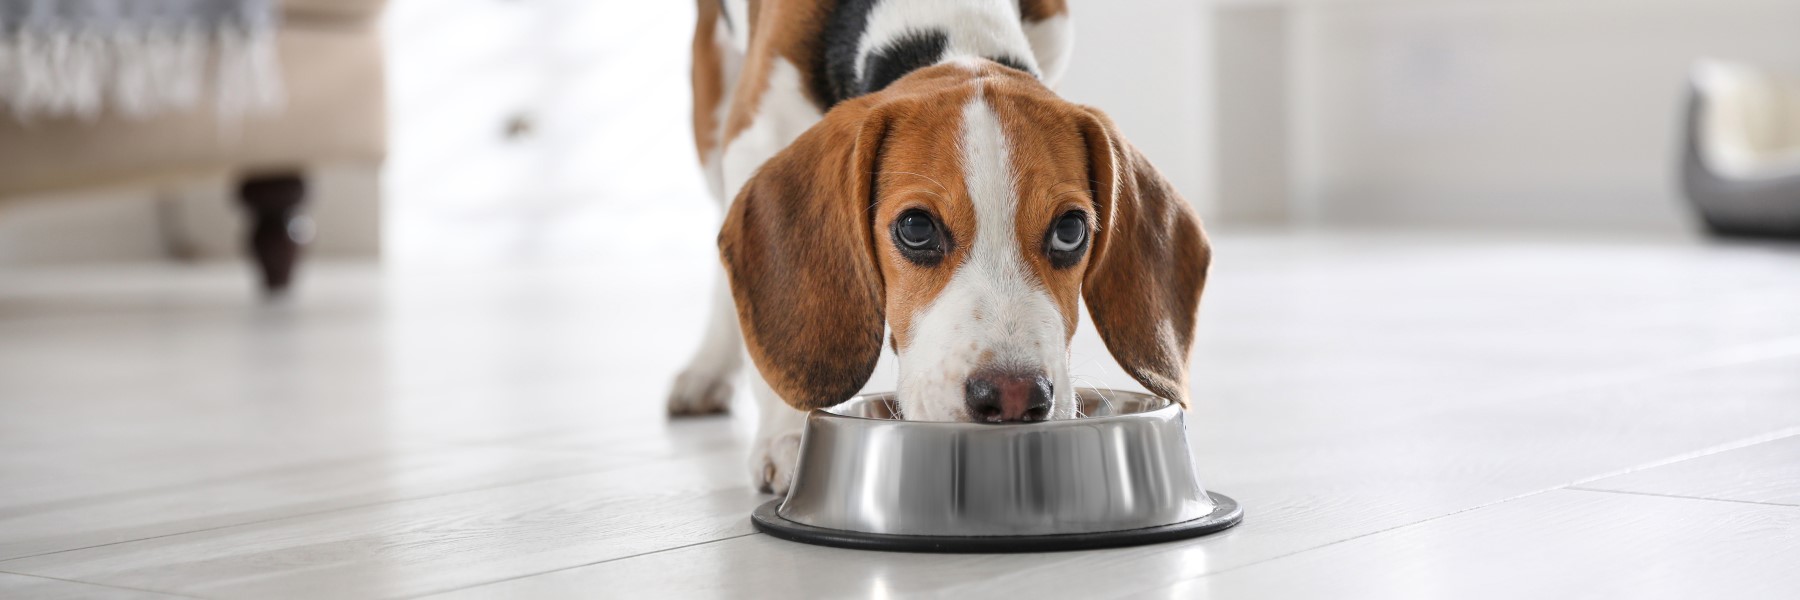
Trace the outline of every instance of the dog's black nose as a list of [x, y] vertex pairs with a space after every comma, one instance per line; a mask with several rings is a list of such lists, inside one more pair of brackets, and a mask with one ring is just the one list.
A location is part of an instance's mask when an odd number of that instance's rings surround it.
[[968, 378], [965, 385], [965, 398], [972, 419], [979, 422], [1021, 422], [1042, 421], [1048, 418], [1053, 394], [1053, 385], [1044, 375], [1026, 375], [998, 372], [980, 372]]

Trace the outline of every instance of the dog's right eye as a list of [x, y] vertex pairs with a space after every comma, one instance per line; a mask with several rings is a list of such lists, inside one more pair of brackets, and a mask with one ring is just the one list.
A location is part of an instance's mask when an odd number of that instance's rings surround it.
[[937, 264], [944, 254], [945, 236], [935, 220], [926, 211], [914, 209], [903, 213], [893, 224], [892, 232], [897, 246], [905, 257], [913, 262], [922, 266], [931, 266]]
[[901, 217], [897, 226], [897, 233], [903, 244], [910, 248], [917, 249], [924, 249], [937, 244], [937, 229], [934, 222], [928, 216], [921, 212], [911, 212]]

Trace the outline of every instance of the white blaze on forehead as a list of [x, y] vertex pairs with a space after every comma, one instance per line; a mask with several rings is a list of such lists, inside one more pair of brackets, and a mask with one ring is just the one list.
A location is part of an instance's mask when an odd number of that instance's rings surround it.
[[985, 268], [1007, 269], [1024, 266], [1015, 256], [1017, 252], [1015, 220], [1017, 201], [1010, 160], [1010, 149], [1005, 135], [993, 111], [978, 92], [977, 98], [965, 106], [963, 113], [964, 134], [961, 147], [968, 191], [976, 213], [977, 225], [970, 258]]
[[1073, 411], [1063, 316], [1020, 253], [1023, 247], [1017, 235], [1017, 190], [1011, 165], [1010, 144], [992, 109], [979, 92], [963, 111], [963, 133], [960, 145], [968, 195], [976, 216], [975, 231], [951, 231], [955, 243], [967, 245], [967, 254], [940, 295], [912, 320], [909, 344], [900, 351], [900, 403], [908, 419], [949, 420], [964, 413], [963, 386], [970, 373], [989, 368], [1049, 376], [1057, 392], [1052, 418], [1066, 418]]

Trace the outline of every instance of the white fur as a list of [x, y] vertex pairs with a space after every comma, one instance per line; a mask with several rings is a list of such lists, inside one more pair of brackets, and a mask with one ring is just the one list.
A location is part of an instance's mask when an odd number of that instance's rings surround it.
[[1007, 56], [1023, 62], [1032, 69], [1038, 69], [1038, 63], [1023, 27], [1016, 0], [887, 0], [876, 5], [869, 14], [866, 27], [858, 43], [856, 73], [859, 80], [864, 78], [864, 60], [869, 54], [910, 33], [928, 29], [942, 30], [947, 36], [948, 42], [943, 60], [965, 57], [988, 57]]
[[[960, 243], [970, 243], [970, 251], [940, 295], [912, 319], [908, 344], [899, 350], [899, 403], [906, 418], [917, 420], [963, 420], [968, 415], [963, 392], [967, 376], [985, 367], [1048, 375], [1056, 389], [1051, 418], [1069, 418], [1075, 407], [1067, 369], [1068, 355], [1064, 317], [1021, 256], [1016, 223], [1017, 193], [1010, 161], [1009, 142], [985, 99], [980, 94], [964, 108], [961, 152], [970, 198], [976, 213], [976, 231], [950, 233]], [[980, 362], [985, 353], [990, 362]]]
[[1067, 14], [1060, 14], [1040, 21], [1024, 23], [1024, 31], [1040, 70], [1040, 80], [1048, 87], [1055, 88], [1066, 70], [1073, 44], [1073, 26], [1072, 21]]
[[758, 425], [748, 462], [749, 472], [753, 487], [779, 495], [785, 495], [788, 491], [796, 463], [806, 414], [792, 408], [772, 389], [755, 369], [750, 370], [751, 391], [758, 407]]

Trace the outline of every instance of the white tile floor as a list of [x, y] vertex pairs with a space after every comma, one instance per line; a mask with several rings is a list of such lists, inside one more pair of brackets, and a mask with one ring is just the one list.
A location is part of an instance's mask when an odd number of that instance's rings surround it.
[[[1800, 248], [1637, 239], [1601, 241], [1493, 236], [1317, 233], [1220, 235], [1197, 348], [1192, 440], [1209, 485], [1244, 502], [1248, 516], [1241, 528], [1203, 540], [1118, 550], [1011, 556], [932, 556], [811, 548], [752, 533], [746, 514], [762, 498], [744, 485], [745, 416], [666, 422], [660, 394], [698, 335], [709, 261], [704, 246], [635, 245], [604, 265], [462, 271], [327, 265], [309, 271], [302, 296], [284, 306], [255, 306], [240, 268], [151, 266], [0, 271], [0, 597], [474, 597], [1114, 596], [1333, 597], [1798, 597], [1800, 586]], [[1076, 366], [1092, 382], [1131, 388], [1086, 327], [1077, 337]], [[891, 386], [891, 364], [870, 385]]]

